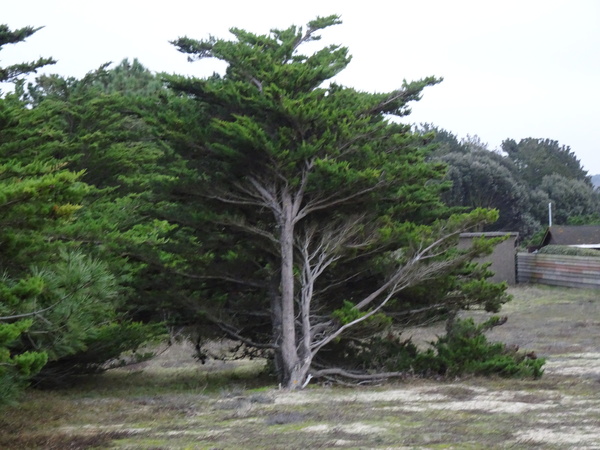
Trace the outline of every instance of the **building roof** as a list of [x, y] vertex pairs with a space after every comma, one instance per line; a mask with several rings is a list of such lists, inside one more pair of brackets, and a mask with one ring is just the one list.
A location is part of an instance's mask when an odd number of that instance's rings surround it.
[[542, 241], [542, 247], [548, 245], [558, 245], [579, 246], [583, 245], [596, 246], [600, 246], [600, 226], [585, 225], [583, 226], [553, 226], [548, 228]]

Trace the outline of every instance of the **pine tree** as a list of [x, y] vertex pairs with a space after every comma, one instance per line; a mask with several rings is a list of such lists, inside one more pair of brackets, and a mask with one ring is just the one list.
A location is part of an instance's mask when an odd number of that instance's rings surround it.
[[[157, 151], [140, 154], [140, 146], [133, 138], [141, 134], [138, 117], [121, 97], [104, 94], [102, 87], [87, 89], [97, 79], [91, 76], [81, 81], [45, 75], [26, 95], [21, 83], [14, 93], [0, 100], [0, 230], [0, 323], [12, 326], [21, 318], [32, 319], [25, 327], [20, 327], [21, 336], [11, 340], [8, 350], [12, 358], [21, 354], [39, 354], [48, 360], [47, 365], [35, 364], [26, 376], [41, 380], [60, 380], [63, 376], [82, 371], [98, 370], [106, 361], [116, 358], [124, 351], [136, 348], [159, 331], [156, 327], [143, 327], [121, 312], [127, 288], [124, 284], [129, 276], [125, 257], [107, 259], [108, 252], [102, 249], [118, 247], [122, 253], [124, 243], [151, 239], [148, 230], [154, 233], [163, 224], [151, 222], [143, 225], [126, 210], [136, 210], [136, 198], [146, 187], [131, 179], [129, 195], [118, 201], [109, 195], [128, 180], [119, 179], [119, 175], [135, 178], [146, 160], [156, 158]], [[133, 163], [118, 152], [139, 155]], [[129, 220], [125, 225], [116, 221], [125, 217]], [[89, 164], [95, 171], [85, 172]], [[116, 109], [115, 103], [128, 113]]]
[[[11, 401], [31, 377], [41, 370], [47, 360], [47, 354], [43, 351], [15, 351], [12, 346], [33, 323], [30, 318], [37, 305], [31, 305], [32, 299], [40, 290], [40, 280], [27, 275], [23, 276], [23, 260], [13, 260], [19, 246], [25, 246], [34, 256], [40, 242], [36, 231], [47, 223], [52, 213], [68, 215], [72, 210], [69, 200], [78, 196], [72, 188], [79, 175], [61, 170], [60, 166], [47, 162], [24, 162], [8, 157], [0, 150], [0, 349], [0, 405]], [[35, 62], [0, 67], [0, 82], [15, 82], [19, 77], [55, 61], [50, 58], [41, 58]], [[0, 148], [5, 141], [5, 132], [17, 121], [13, 114], [20, 105], [0, 97]], [[5, 25], [0, 25], [0, 50], [4, 45], [20, 43], [38, 30], [28, 27], [12, 31]], [[27, 312], [14, 314], [15, 308], [19, 309], [22, 302], [34, 307]]]

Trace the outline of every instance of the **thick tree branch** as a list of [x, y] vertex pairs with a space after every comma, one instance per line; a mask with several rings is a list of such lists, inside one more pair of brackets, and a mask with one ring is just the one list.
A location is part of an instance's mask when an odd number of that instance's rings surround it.
[[342, 377], [360, 381], [382, 381], [390, 378], [407, 377], [407, 372], [384, 372], [371, 374], [348, 371], [340, 368], [330, 368], [328, 369], [323, 369], [315, 371], [311, 371], [312, 378], [317, 378], [331, 376], [340, 376]]
[[383, 183], [381, 181], [372, 186], [352, 193], [345, 196], [339, 197], [337, 193], [333, 195], [320, 199], [316, 199], [309, 203], [299, 211], [294, 220], [295, 223], [299, 222], [303, 218], [312, 213], [318, 211], [331, 208], [343, 204], [372, 192], [382, 186]]
[[422, 264], [428, 257], [428, 253], [458, 233], [454, 232], [443, 236], [417, 253], [380, 287], [356, 305], [356, 309], [362, 310], [371, 305], [383, 295], [382, 299], [378, 300], [376, 306], [360, 317], [350, 322], [330, 331], [328, 335], [318, 341], [313, 341], [311, 348], [314, 357], [323, 347], [341, 335], [348, 329], [368, 319], [379, 312], [397, 293], [409, 287], [437, 276], [470, 258], [466, 255], [448, 260], [438, 261]]

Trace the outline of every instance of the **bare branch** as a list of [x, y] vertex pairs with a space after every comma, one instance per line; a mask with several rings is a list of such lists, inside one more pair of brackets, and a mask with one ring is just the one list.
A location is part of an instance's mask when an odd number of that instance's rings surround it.
[[251, 234], [263, 237], [273, 243], [278, 244], [279, 242], [278, 238], [272, 233], [256, 226], [245, 223], [241, 217], [239, 220], [234, 222], [233, 220], [227, 221], [223, 220], [214, 222], [219, 224], [236, 228], [240, 230], [245, 231]]
[[41, 310], [38, 310], [33, 312], [8, 316], [2, 316], [0, 317], [0, 321], [3, 321], [19, 319], [34, 316], [36, 316], [45, 312], [57, 306], [64, 298], [50, 306]]
[[389, 301], [396, 293], [409, 286], [411, 283], [406, 283], [401, 286], [395, 285], [385, 297], [377, 306], [362, 316], [332, 331], [329, 335], [318, 342], [313, 342], [311, 348], [313, 357], [326, 345], [341, 335], [348, 329], [366, 320], [379, 312]]
[[275, 349], [279, 347], [275, 344], [265, 344], [254, 342], [240, 335], [239, 332], [234, 329], [231, 326], [224, 323], [209, 315], [206, 316], [210, 320], [229, 336], [234, 339], [239, 341], [246, 345], [256, 348], [263, 349]]
[[220, 195], [207, 195], [202, 197], [211, 199], [216, 200], [223, 203], [232, 204], [242, 206], [252, 206], [265, 207], [266, 205], [262, 202], [241, 197], [237, 197], [230, 193], [226, 193], [230, 196]]
[[372, 304], [383, 295], [382, 299], [378, 301], [377, 305], [362, 316], [333, 330], [325, 337], [318, 341], [313, 341], [311, 346], [313, 357], [323, 347], [339, 336], [348, 329], [368, 319], [379, 312], [397, 293], [410, 286], [435, 277], [469, 258], [466, 254], [453, 259], [433, 262], [423, 265], [423, 261], [427, 259], [429, 252], [436, 248], [457, 233], [451, 233], [441, 237], [426, 247], [419, 250], [408, 262], [404, 264], [384, 283], [376, 290], [356, 305], [356, 309], [361, 310]]
[[261, 94], [263, 93], [263, 88], [262, 84], [259, 80], [254, 77], [251, 76], [250, 79], [251, 82], [256, 85], [258, 89]]
[[408, 373], [404, 372], [386, 372], [370, 374], [349, 371], [339, 368], [331, 368], [329, 369], [323, 369], [316, 371], [312, 371], [311, 375], [315, 378], [330, 376], [339, 376], [355, 380], [366, 381], [380, 381], [391, 378], [406, 377]]
[[294, 219], [294, 223], [296, 223], [309, 214], [318, 211], [331, 208], [362, 196], [373, 191], [382, 186], [383, 182], [381, 181], [372, 186], [344, 196], [336, 198], [338, 194], [315, 200], [307, 205], [298, 212]]
[[249, 189], [238, 183], [235, 186], [242, 191], [261, 199], [264, 201], [264, 205], [270, 208], [279, 213], [281, 213], [281, 208], [280, 203], [277, 199], [276, 193], [276, 189], [272, 186], [270, 187], [261, 185], [261, 184], [256, 178], [252, 177], [248, 177], [247, 179], [255, 190], [255, 192], [250, 191]]
[[331, 225], [323, 230], [319, 230], [318, 225], [314, 224], [307, 225], [294, 241], [301, 260], [301, 286], [299, 301], [300, 324], [303, 333], [299, 343], [301, 354], [306, 355], [310, 354], [310, 350], [315, 331], [311, 318], [312, 303], [314, 296], [315, 286], [318, 279], [328, 267], [342, 257], [344, 246], [358, 235], [363, 216], [357, 216], [349, 220]]
[[175, 271], [166, 269], [168, 272], [172, 274], [181, 276], [186, 278], [202, 280], [219, 280], [229, 282], [236, 284], [244, 285], [257, 288], [263, 288], [265, 284], [252, 281], [225, 275], [198, 275]]
[[300, 184], [294, 196], [293, 203], [293, 209], [292, 213], [295, 218], [297, 216], [303, 201], [309, 176], [312, 169], [314, 165], [314, 158], [312, 158], [305, 162], [306, 167], [302, 171]]
[[[426, 259], [426, 257], [431, 250], [436, 248], [449, 239], [455, 236], [461, 232], [458, 231], [441, 237], [423, 249], [421, 249], [406, 263], [395, 272], [386, 283], [382, 284], [382, 286], [364, 299], [355, 306], [359, 310], [363, 309], [371, 303], [391, 286], [396, 283], [402, 278], [406, 276], [406, 272], [411, 269], [414, 269], [417, 264]], [[429, 277], [425, 278], [425, 275], [438, 274], [441, 272], [435, 272], [434, 266], [429, 267], [429, 269], [421, 265], [422, 269], [420, 274], [414, 282], [423, 281]], [[436, 271], [441, 268], [436, 266]]]

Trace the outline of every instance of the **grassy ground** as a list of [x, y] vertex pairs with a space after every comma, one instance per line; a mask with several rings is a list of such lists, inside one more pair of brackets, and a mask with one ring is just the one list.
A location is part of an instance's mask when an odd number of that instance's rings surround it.
[[[430, 448], [600, 449], [600, 292], [531, 286], [512, 289], [515, 299], [503, 309], [509, 321], [489, 337], [530, 350], [548, 359], [545, 376], [539, 381], [471, 378], [444, 381], [412, 380], [375, 387], [347, 388], [313, 386], [302, 392], [290, 393], [273, 389], [274, 381], [259, 375], [261, 364], [257, 361], [240, 364], [211, 362], [203, 367], [190, 358], [188, 349], [176, 347], [150, 363], [130, 369], [121, 369], [88, 379], [68, 389], [53, 391], [29, 391], [21, 404], [3, 411], [0, 417], [0, 449], [50, 449], [116, 448], [121, 449], [229, 449], [252, 448], [277, 449], [340, 448]], [[415, 331], [415, 339], [428, 340], [442, 330], [434, 329]]]

